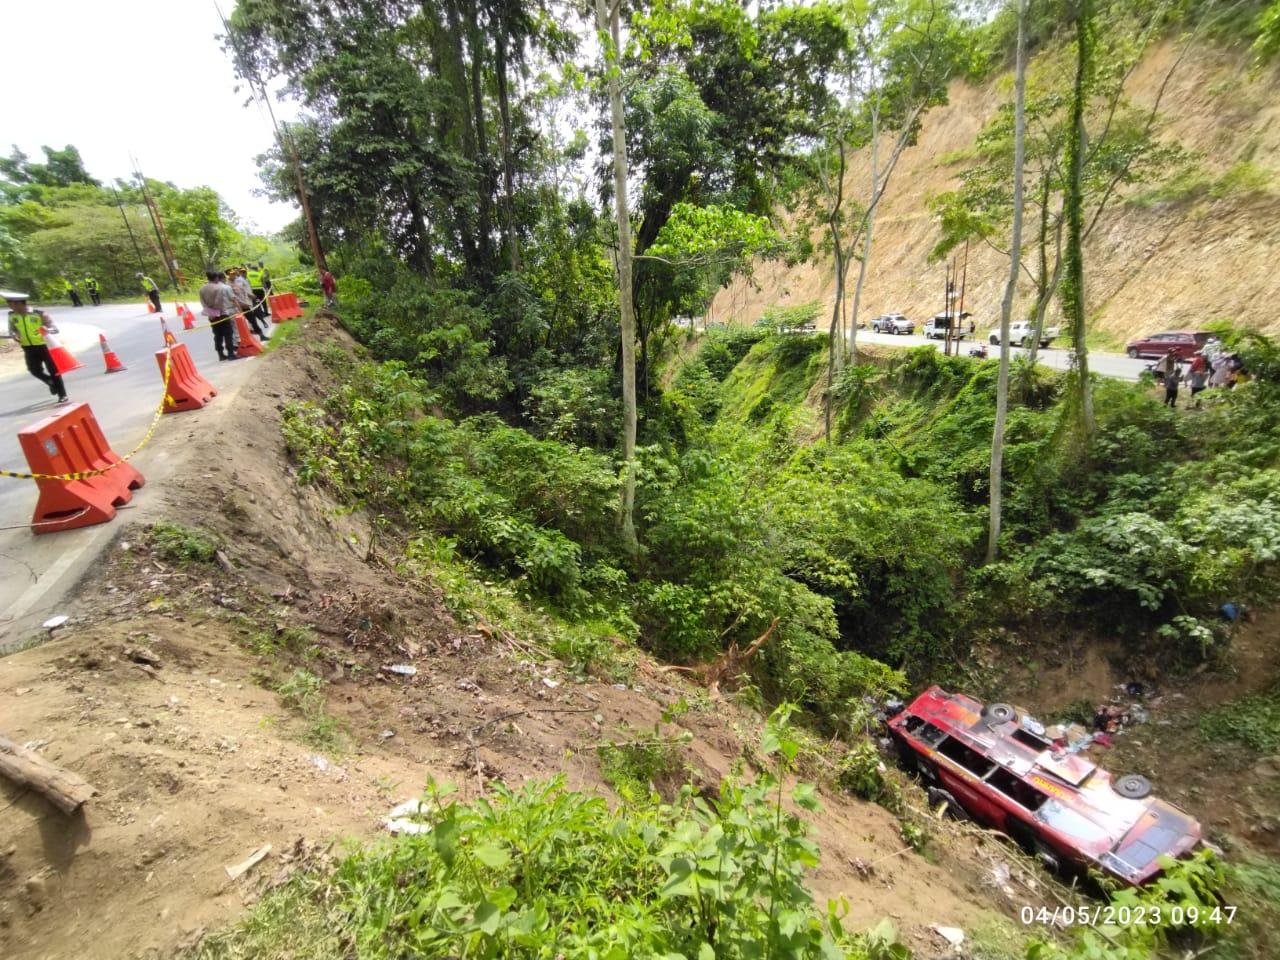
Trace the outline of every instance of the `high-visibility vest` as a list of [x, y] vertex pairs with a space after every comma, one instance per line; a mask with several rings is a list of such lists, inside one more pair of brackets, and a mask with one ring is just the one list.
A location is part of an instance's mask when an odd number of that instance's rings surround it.
[[86, 277], [84, 280], [85, 287], [92, 292], [98, 288], [98, 281], [91, 277]]
[[64, 280], [64, 289], [68, 292], [74, 291], [76, 289], [74, 283], [69, 280]]
[[27, 347], [45, 345], [45, 340], [41, 331], [44, 321], [42, 315], [32, 312], [23, 314], [12, 311], [9, 314], [10, 325], [15, 329], [20, 345]]
[[158, 291], [158, 287], [155, 282], [149, 277], [145, 276], [140, 279], [140, 282], [145, 293], [150, 293], [153, 289]]
[[250, 269], [246, 271], [247, 277], [251, 287], [257, 289], [262, 288], [263, 282], [263, 271], [259, 269]]

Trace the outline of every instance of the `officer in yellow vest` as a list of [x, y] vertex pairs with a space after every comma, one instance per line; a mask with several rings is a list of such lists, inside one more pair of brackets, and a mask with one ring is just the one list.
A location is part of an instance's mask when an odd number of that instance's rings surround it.
[[155, 308], [155, 313], [161, 313], [161, 303], [159, 287], [153, 279], [139, 272], [134, 275], [139, 281], [146, 295], [151, 301]]
[[49, 315], [43, 311], [33, 310], [28, 305], [28, 294], [14, 291], [2, 291], [0, 295], [6, 300], [9, 308], [8, 321], [8, 337], [17, 340], [23, 350], [29, 372], [48, 386], [51, 393], [57, 395], [59, 404], [68, 402], [65, 386], [54, 363], [41, 328], [45, 328], [54, 333], [58, 331]]
[[75, 284], [68, 278], [64, 276], [62, 279], [65, 291], [73, 307], [80, 307], [82, 302]]
[[101, 304], [100, 283], [91, 275], [84, 278], [84, 285], [92, 301], [95, 306]]
[[265, 285], [267, 274], [260, 260], [256, 265], [250, 262], [244, 272], [252, 292], [254, 300], [253, 314], [261, 323], [266, 324], [269, 318], [269, 308], [266, 302], [267, 290]]

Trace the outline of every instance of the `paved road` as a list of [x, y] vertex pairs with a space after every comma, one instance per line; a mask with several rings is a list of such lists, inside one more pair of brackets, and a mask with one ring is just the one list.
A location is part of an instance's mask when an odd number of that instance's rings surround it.
[[[1091, 372], [1114, 379], [1137, 381], [1141, 373], [1151, 361], [1131, 359], [1122, 354], [1089, 352], [1089, 360]], [[944, 348], [941, 340], [930, 340], [918, 335], [907, 336], [875, 333], [865, 330], [858, 330], [857, 341], [881, 345], [907, 347], [931, 345], [940, 351]], [[1052, 348], [1038, 351], [1037, 363], [1060, 371], [1070, 368], [1071, 353], [1068, 349]], [[960, 342], [960, 356], [967, 356], [974, 342], [966, 340]], [[1027, 352], [1014, 346], [1012, 353], [1017, 356]], [[989, 347], [990, 356], [998, 357], [998, 349]]]
[[[85, 365], [63, 377], [71, 400], [88, 402], [113, 449], [122, 455], [133, 449], [146, 432], [161, 397], [162, 375], [154, 353], [164, 345], [157, 317], [140, 304], [47, 308], [63, 332], [62, 341]], [[74, 561], [112, 524], [38, 536], [29, 527], [38, 493], [34, 481], [0, 477], [0, 529], [0, 543], [0, 635], [38, 606], [39, 595], [70, 570]], [[44, 385], [29, 375], [20, 363], [9, 365], [0, 377], [0, 467], [23, 472], [29, 469], [16, 438], [18, 431], [54, 413], [57, 408]], [[208, 410], [252, 377], [260, 359], [218, 362], [210, 329], [197, 329], [183, 335], [180, 323], [167, 314], [170, 328], [187, 344], [198, 370], [221, 392]], [[167, 456], [156, 448], [158, 441], [199, 421], [200, 413], [180, 413], [163, 416], [153, 442], [132, 460], [148, 477], [148, 485], [135, 495], [134, 504], [154, 491], [149, 466], [159, 469]], [[107, 336], [111, 348], [128, 368], [125, 372], [107, 375], [97, 336], [99, 330]]]

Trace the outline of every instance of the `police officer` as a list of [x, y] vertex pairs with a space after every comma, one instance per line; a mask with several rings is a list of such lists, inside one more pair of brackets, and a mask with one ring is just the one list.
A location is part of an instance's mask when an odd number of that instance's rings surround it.
[[29, 372], [48, 386], [51, 393], [57, 396], [59, 404], [69, 402], [62, 378], [58, 373], [45, 339], [42, 327], [56, 333], [57, 329], [49, 315], [43, 311], [31, 309], [28, 304], [28, 293], [5, 291], [1, 294], [8, 303], [8, 337], [17, 340], [23, 350]]
[[161, 304], [160, 291], [158, 286], [153, 279], [139, 272], [134, 275], [139, 281], [146, 295], [154, 306], [156, 313], [161, 313]]
[[82, 302], [75, 284], [68, 278], [64, 276], [62, 279], [65, 291], [73, 307], [80, 307]]
[[94, 277], [87, 275], [83, 281], [85, 287], [92, 301], [93, 305], [97, 306], [101, 304], [100, 286], [98, 281]]
[[268, 275], [261, 260], [256, 264], [250, 263], [245, 271], [255, 302], [254, 312], [259, 320], [266, 324], [269, 316], [269, 309], [266, 302], [267, 290], [265, 284]]

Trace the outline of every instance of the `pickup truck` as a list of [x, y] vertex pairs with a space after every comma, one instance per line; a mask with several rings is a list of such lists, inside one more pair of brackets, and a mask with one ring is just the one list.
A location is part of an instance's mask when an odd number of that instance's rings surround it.
[[[1028, 321], [1011, 322], [1009, 340], [1012, 345], [1020, 346], [1027, 348], [1031, 346], [1034, 329], [1034, 325]], [[1040, 348], [1048, 348], [1050, 343], [1060, 335], [1060, 328], [1056, 326], [1048, 326], [1041, 329]], [[1000, 332], [998, 328], [989, 332], [988, 340], [991, 346], [1000, 346]]]
[[915, 325], [902, 314], [888, 314], [874, 317], [871, 322], [871, 331], [879, 333], [909, 335], [914, 332]]

